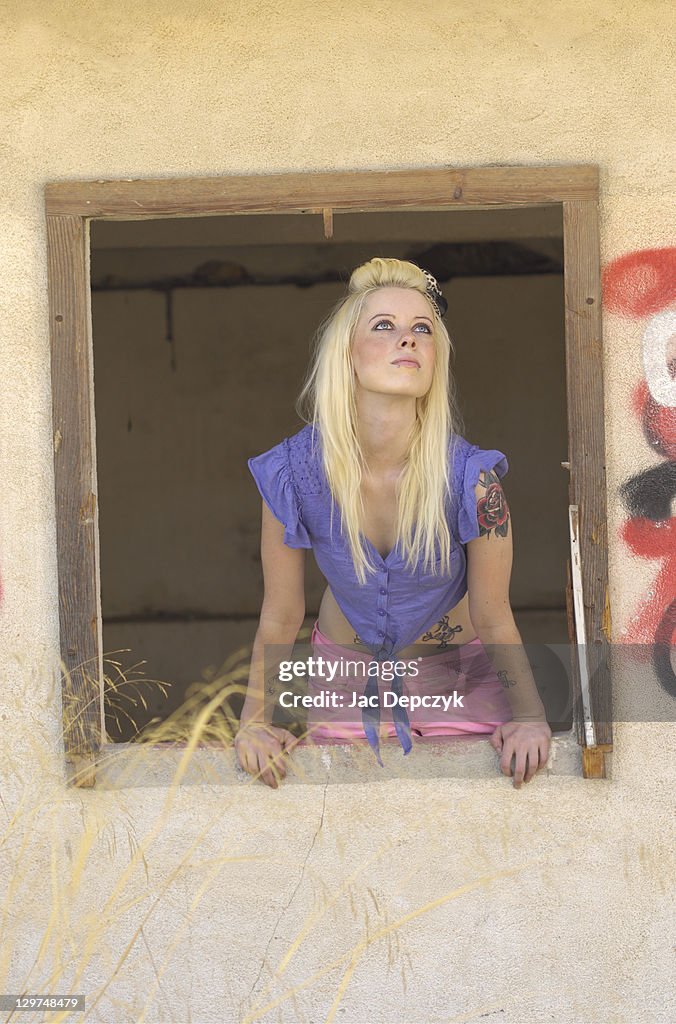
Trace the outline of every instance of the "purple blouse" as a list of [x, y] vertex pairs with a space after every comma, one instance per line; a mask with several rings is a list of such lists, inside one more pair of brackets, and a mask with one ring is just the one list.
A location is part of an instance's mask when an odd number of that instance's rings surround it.
[[420, 565], [412, 571], [405, 568], [405, 560], [397, 544], [384, 560], [369, 540], [364, 541], [377, 569], [375, 574], [367, 572], [365, 585], [359, 584], [353, 565], [347, 540], [340, 531], [340, 512], [334, 507], [333, 536], [329, 533], [332, 498], [320, 457], [318, 427], [316, 432], [317, 450], [312, 452], [312, 426], [308, 425], [265, 452], [247, 461], [262, 497], [275, 517], [285, 526], [284, 543], [291, 548], [312, 548], [318, 565], [343, 613], [363, 643], [379, 658], [390, 658], [431, 627], [467, 593], [466, 543], [479, 536], [475, 490], [481, 470], [494, 470], [500, 478], [508, 471], [507, 457], [499, 450], [484, 450], [457, 436], [449, 447], [449, 458], [452, 462], [452, 499], [447, 504], [448, 523], [452, 538], [451, 571], [449, 575], [437, 575]]

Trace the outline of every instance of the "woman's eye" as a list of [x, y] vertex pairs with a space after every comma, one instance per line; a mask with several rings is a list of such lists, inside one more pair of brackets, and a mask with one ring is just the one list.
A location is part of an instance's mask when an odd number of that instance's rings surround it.
[[[414, 329], [418, 327], [423, 327], [427, 333], [432, 333], [428, 325], [423, 323], [420, 323], [415, 325]], [[391, 327], [391, 321], [386, 320], [382, 320], [377, 323], [374, 328], [376, 330], [384, 324], [389, 324]]]

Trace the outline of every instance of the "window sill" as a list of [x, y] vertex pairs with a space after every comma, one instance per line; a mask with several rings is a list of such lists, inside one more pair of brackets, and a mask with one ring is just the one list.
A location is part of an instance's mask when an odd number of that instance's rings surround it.
[[[485, 737], [416, 738], [413, 751], [405, 758], [396, 740], [385, 741], [380, 748], [385, 768], [378, 766], [367, 744], [313, 746], [305, 745], [297, 747], [291, 756], [295, 771], [289, 773], [283, 785], [313, 784], [317, 785], [380, 782], [392, 779], [469, 779], [482, 782], [506, 778], [499, 772], [497, 755]], [[176, 744], [140, 745], [131, 743], [113, 744], [103, 745], [96, 768], [96, 789], [101, 790], [150, 787], [170, 788], [180, 767], [185, 748]], [[250, 776], [239, 767], [233, 749], [201, 746], [193, 751], [179, 785], [240, 786], [251, 784]], [[582, 752], [572, 731], [553, 735], [548, 766], [535, 777], [582, 778]]]

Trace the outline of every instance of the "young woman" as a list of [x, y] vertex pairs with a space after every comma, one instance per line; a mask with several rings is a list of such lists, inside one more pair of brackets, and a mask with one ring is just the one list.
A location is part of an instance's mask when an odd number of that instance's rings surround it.
[[[241, 767], [274, 788], [286, 774], [286, 757], [298, 740], [287, 730], [270, 725], [271, 709], [265, 705], [264, 652], [273, 650], [276, 663], [289, 657], [305, 615], [304, 550], [311, 547], [327, 582], [312, 637], [313, 651], [338, 659], [359, 657], [370, 669], [357, 680], [333, 684], [340, 710], [309, 711], [308, 728], [315, 741], [368, 740], [380, 764], [380, 735], [397, 736], [406, 754], [415, 735], [489, 734], [503, 771], [518, 787], [547, 762], [551, 734], [508, 599], [513, 549], [509, 512], [500, 481], [508, 467], [502, 452], [477, 448], [461, 438], [450, 362], [452, 344], [442, 319], [448, 306], [431, 274], [410, 262], [376, 257], [353, 271], [346, 293], [319, 327], [312, 364], [296, 409], [309, 425], [248, 463], [263, 498], [261, 548], [265, 593], [253, 650], [248, 690], [235, 745]], [[396, 663], [413, 667], [406, 676], [385, 684], [377, 672]], [[315, 693], [327, 687], [311, 678]], [[414, 713], [411, 695], [422, 696]]]

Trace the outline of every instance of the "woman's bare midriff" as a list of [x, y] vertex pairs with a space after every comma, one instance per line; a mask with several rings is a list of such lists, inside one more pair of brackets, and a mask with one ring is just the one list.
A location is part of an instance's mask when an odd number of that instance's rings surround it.
[[[459, 646], [474, 640], [477, 635], [469, 616], [469, 597], [465, 595], [462, 600], [441, 617], [432, 627], [414, 641], [414, 644], [396, 652], [398, 658], [421, 656], [436, 654], [453, 646]], [[343, 646], [349, 646], [357, 649], [361, 646], [367, 649], [339, 607], [328, 585], [321, 600], [318, 618], [318, 628], [330, 641]]]

